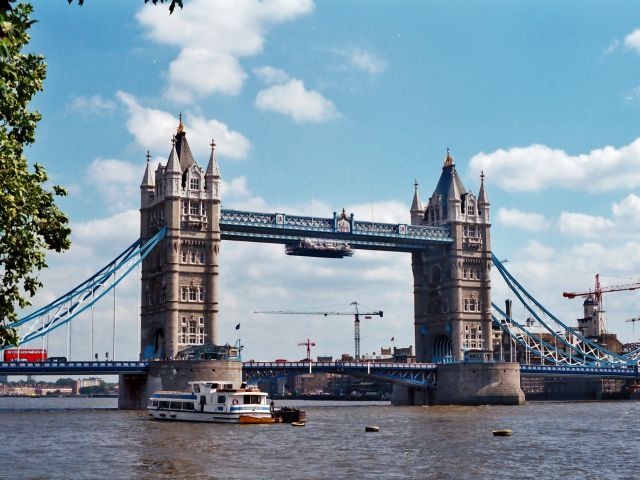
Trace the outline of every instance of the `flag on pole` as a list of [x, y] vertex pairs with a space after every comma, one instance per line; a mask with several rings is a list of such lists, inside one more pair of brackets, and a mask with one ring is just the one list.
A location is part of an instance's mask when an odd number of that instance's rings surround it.
[[240, 328], [240, 323], [236, 325], [235, 330], [239, 330]]

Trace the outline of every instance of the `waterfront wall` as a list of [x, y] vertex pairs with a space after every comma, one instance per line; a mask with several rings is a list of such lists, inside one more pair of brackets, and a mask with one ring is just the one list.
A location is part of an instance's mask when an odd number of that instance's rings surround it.
[[242, 382], [242, 362], [225, 360], [173, 360], [167, 361], [150, 362], [148, 375], [134, 374], [123, 374], [119, 376], [119, 389], [118, 408], [127, 410], [134, 409], [145, 409], [148, 399], [155, 391], [162, 390], [182, 391], [187, 389], [189, 381], [206, 380], [218, 381], [223, 380], [232, 382], [237, 389]]

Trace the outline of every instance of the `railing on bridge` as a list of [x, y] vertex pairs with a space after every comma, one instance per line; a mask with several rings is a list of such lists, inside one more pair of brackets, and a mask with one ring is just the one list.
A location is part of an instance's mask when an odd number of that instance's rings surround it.
[[142, 361], [78, 361], [56, 362], [47, 361], [37, 362], [19, 362], [0, 362], [0, 374], [10, 375], [27, 375], [38, 374], [42, 375], [73, 374], [79, 375], [86, 374], [96, 374], [147, 373], [149, 363]]
[[522, 376], [568, 376], [575, 377], [579, 376], [586, 377], [609, 378], [640, 378], [638, 372], [638, 367], [616, 367], [594, 366], [571, 366], [549, 365], [541, 365], [521, 364], [520, 371]]
[[270, 377], [290, 373], [300, 374], [309, 373], [328, 373], [345, 374], [357, 376], [370, 376], [384, 381], [422, 387], [430, 387], [435, 385], [437, 364], [431, 363], [398, 363], [376, 362], [244, 362], [243, 367], [243, 375], [246, 379], [258, 377]]
[[359, 221], [354, 220], [353, 214], [348, 216], [343, 212], [341, 216], [334, 213], [333, 218], [324, 218], [288, 215], [283, 213], [263, 213], [222, 209], [220, 219], [221, 238], [227, 239], [289, 244], [307, 238], [340, 240], [348, 242], [352, 248], [378, 250], [412, 251], [423, 249], [430, 244], [452, 242], [448, 227], [433, 227]]

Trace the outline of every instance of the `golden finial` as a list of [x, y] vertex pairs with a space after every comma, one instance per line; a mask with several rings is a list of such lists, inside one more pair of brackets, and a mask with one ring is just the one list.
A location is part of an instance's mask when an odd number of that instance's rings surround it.
[[450, 152], [450, 150], [448, 146], [447, 148], [447, 155], [444, 162], [444, 166], [450, 166], [454, 164], [454, 160]]
[[212, 138], [210, 145], [212, 149], [212, 151], [215, 150], [216, 144], [214, 139]]
[[179, 124], [177, 129], [177, 133], [184, 133], [184, 125], [182, 121], [182, 115], [180, 111], [179, 116]]

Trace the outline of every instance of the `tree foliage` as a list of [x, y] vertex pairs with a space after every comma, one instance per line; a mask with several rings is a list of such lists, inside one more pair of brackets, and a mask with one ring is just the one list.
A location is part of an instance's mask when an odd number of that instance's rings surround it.
[[[181, 0], [144, 0], [145, 5], [146, 4], [150, 1], [155, 5], [159, 3], [163, 4], [164, 3], [168, 3], [170, 2], [169, 8], [170, 14], [174, 12], [175, 7], [178, 6], [183, 9], [183, 1]], [[79, 5], [81, 6], [84, 4], [84, 0], [77, 0]], [[69, 4], [73, 3], [75, 1], [73, 0], [67, 0]]]
[[45, 187], [48, 178], [44, 168], [37, 163], [30, 167], [24, 155], [24, 148], [35, 141], [35, 128], [42, 115], [38, 112], [29, 110], [29, 103], [35, 94], [42, 90], [46, 72], [43, 56], [22, 52], [30, 39], [27, 31], [34, 22], [29, 17], [33, 9], [29, 4], [19, 4], [10, 9], [0, 10], [0, 346], [16, 344], [17, 340], [16, 331], [6, 326], [17, 319], [16, 307], [23, 308], [30, 305], [29, 300], [42, 285], [38, 278], [38, 272], [46, 266], [46, 250], [60, 251], [68, 249], [70, 245], [68, 219], [55, 203], [56, 196], [66, 196], [66, 191], [59, 186]]

